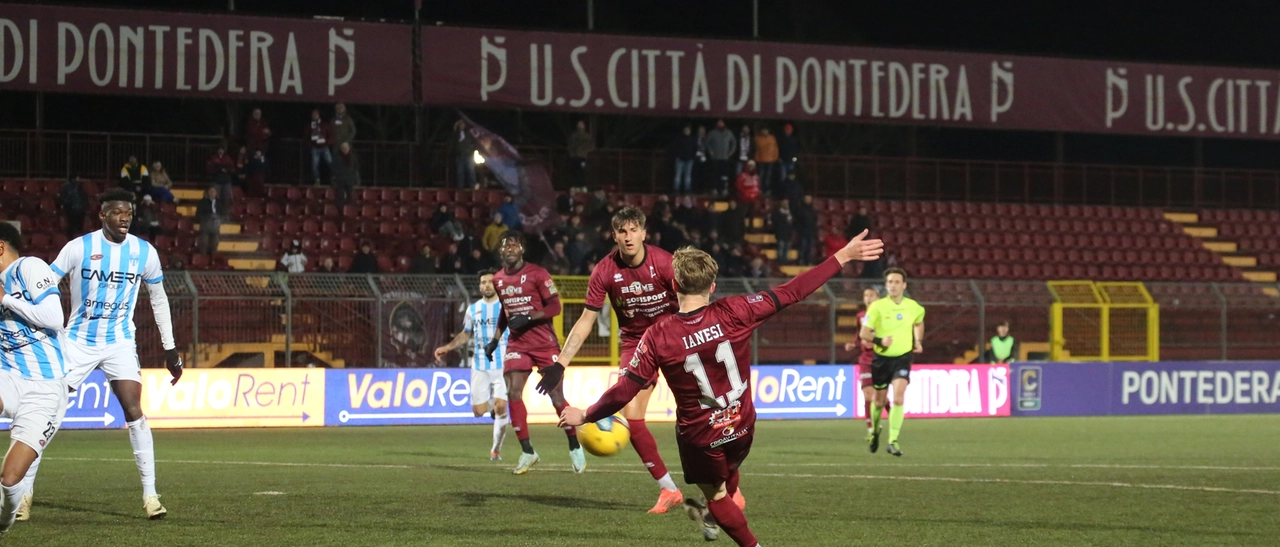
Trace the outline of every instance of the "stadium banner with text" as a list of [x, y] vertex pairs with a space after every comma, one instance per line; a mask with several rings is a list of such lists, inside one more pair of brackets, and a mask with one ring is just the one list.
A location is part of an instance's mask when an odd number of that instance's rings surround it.
[[395, 104], [413, 104], [412, 27], [408, 25], [238, 16], [234, 15], [7, 4], [0, 4], [0, 89], [167, 96], [172, 97]]
[[[126, 427], [123, 409], [112, 393], [109, 383], [101, 370], [94, 370], [75, 392], [69, 393], [67, 411], [61, 429], [116, 429]], [[9, 418], [0, 418], [0, 429], [7, 430], [13, 421]]]
[[1259, 361], [1253, 362], [1235, 362], [1085, 363], [1020, 363], [1012, 365], [1015, 382], [1013, 414], [1019, 416], [1069, 416], [1171, 414], [1280, 413], [1280, 362]]
[[1280, 74], [1273, 70], [1050, 58], [993, 54], [782, 43], [464, 28], [428, 27], [423, 29], [423, 91], [426, 104], [474, 107], [534, 109], [633, 115], [801, 119], [848, 122], [921, 124], [1020, 130], [1280, 139]]
[[[1009, 379], [1010, 369], [1005, 365], [912, 365], [910, 383], [904, 395], [905, 416], [916, 418], [994, 417], [1010, 417], [1011, 409]], [[856, 393], [855, 409], [857, 418], [865, 418], [864, 397], [860, 389]], [[890, 385], [889, 394], [892, 399], [893, 389]]]

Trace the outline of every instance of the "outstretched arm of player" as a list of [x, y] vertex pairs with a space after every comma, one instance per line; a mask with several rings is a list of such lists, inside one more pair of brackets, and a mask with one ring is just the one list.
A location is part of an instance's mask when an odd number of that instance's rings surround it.
[[589, 309], [584, 309], [581, 315], [566, 337], [564, 345], [561, 349], [558, 362], [565, 364], [569, 364], [580, 350], [583, 343], [594, 327], [599, 314], [599, 312]]
[[776, 300], [777, 308], [781, 309], [802, 300], [814, 292], [840, 271], [844, 264], [854, 261], [875, 261], [883, 251], [883, 242], [877, 239], [865, 240], [869, 232], [865, 230], [850, 241], [847, 245], [821, 264], [797, 276], [780, 286], [770, 291]]
[[464, 330], [459, 332], [450, 342], [443, 346], [437, 347], [434, 351], [434, 356], [436, 360], [439, 360], [446, 354], [469, 342], [472, 335], [468, 332]]
[[628, 371], [622, 375], [631, 381], [619, 381], [606, 391], [595, 404], [585, 411], [574, 407], [566, 407], [561, 414], [559, 427], [576, 427], [585, 423], [598, 421], [620, 412], [643, 388], [648, 381]]
[[0, 294], [0, 304], [12, 310], [38, 327], [59, 330], [63, 329], [63, 312], [59, 292], [55, 290], [40, 297], [38, 302], [32, 303], [20, 298], [16, 298], [9, 295]]
[[176, 349], [169, 304], [162, 280], [154, 283], [148, 283], [147, 287], [154, 317], [158, 328], [165, 355], [166, 366], [173, 378], [171, 385], [176, 384], [183, 372], [183, 363], [180, 355]]

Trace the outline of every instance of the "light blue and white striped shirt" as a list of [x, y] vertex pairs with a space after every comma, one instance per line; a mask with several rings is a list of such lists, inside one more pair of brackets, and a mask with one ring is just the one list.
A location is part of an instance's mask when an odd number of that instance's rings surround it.
[[492, 303], [487, 303], [482, 299], [471, 304], [467, 307], [464, 318], [464, 331], [471, 335], [472, 354], [470, 358], [471, 366], [474, 370], [497, 370], [503, 368], [503, 357], [506, 352], [509, 331], [504, 332], [493, 360], [488, 359], [485, 353], [485, 347], [495, 334], [497, 327], [499, 316], [502, 312], [501, 302], [497, 299]]
[[0, 306], [0, 368], [27, 379], [44, 380], [58, 380], [66, 375], [60, 343], [58, 337], [62, 319], [62, 312], [57, 277], [47, 264], [38, 258], [23, 257], [8, 266], [2, 274], [5, 306]]
[[72, 300], [72, 309], [64, 336], [92, 347], [113, 344], [119, 341], [133, 341], [137, 329], [133, 320], [140, 284], [153, 285], [164, 282], [158, 254], [151, 244], [132, 235], [127, 235], [124, 241], [118, 244], [109, 240], [98, 230], [68, 242], [51, 266], [55, 275], [68, 277]]

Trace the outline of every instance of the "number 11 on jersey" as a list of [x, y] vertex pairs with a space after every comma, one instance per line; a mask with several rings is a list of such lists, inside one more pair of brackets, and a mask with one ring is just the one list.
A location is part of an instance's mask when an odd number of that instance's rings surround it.
[[747, 389], [747, 384], [742, 379], [730, 341], [725, 340], [716, 347], [715, 357], [717, 361], [724, 366], [730, 389], [727, 393], [717, 395], [700, 356], [696, 353], [687, 356], [684, 365], [684, 370], [695, 376], [702, 396], [699, 401], [703, 409], [709, 409], [716, 408], [723, 409], [739, 399]]

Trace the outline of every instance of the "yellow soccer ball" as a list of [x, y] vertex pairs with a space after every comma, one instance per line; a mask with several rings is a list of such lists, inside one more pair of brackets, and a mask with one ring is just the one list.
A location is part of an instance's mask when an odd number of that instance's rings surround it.
[[617, 415], [595, 422], [585, 424], [577, 428], [577, 433], [580, 444], [587, 452], [599, 457], [606, 457], [615, 455], [628, 446], [630, 439], [630, 432], [626, 421]]

